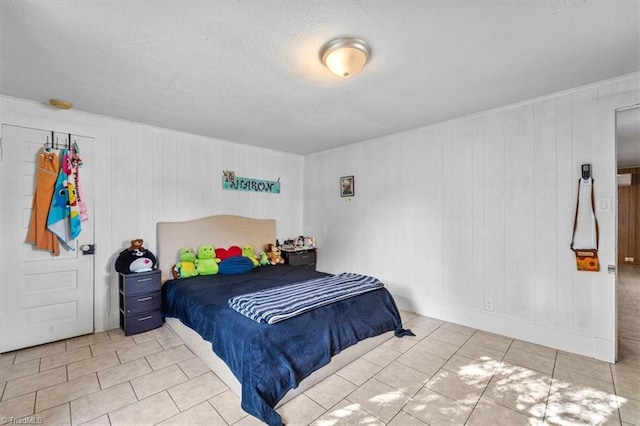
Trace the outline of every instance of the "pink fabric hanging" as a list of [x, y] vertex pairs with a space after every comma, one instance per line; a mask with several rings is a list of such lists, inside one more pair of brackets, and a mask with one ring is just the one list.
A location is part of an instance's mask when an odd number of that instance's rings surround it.
[[79, 172], [82, 165], [82, 160], [77, 150], [74, 146], [74, 150], [72, 158], [72, 163], [75, 170], [75, 174], [74, 176], [76, 188], [77, 198], [78, 207], [81, 221], [85, 221], [89, 219], [87, 206], [83, 196], [84, 193], [82, 188], [80, 176]]

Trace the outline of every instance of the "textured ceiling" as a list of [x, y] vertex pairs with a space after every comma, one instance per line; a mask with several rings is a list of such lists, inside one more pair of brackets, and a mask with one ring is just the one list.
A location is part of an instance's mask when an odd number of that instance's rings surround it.
[[[72, 100], [75, 109], [303, 155], [402, 131], [606, 79], [640, 70], [640, 1], [248, 1], [0, 1], [0, 94], [42, 102], [54, 97]], [[365, 39], [372, 47], [372, 59], [358, 75], [346, 80], [331, 75], [320, 63], [317, 52], [326, 41], [337, 36], [355, 36]]]

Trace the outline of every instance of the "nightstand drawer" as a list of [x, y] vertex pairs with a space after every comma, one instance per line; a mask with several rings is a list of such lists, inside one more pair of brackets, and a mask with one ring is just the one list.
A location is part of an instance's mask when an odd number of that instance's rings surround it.
[[161, 303], [161, 291], [144, 294], [125, 298], [121, 306], [126, 316], [127, 315], [156, 310], [160, 309]]
[[140, 333], [154, 329], [162, 326], [162, 314], [160, 310], [148, 312], [140, 314], [127, 316], [120, 312], [120, 325], [123, 329], [126, 336]]
[[315, 265], [317, 256], [315, 249], [314, 251], [308, 250], [310, 251], [288, 252], [284, 252], [285, 259], [289, 265], [296, 266], [300, 266]]
[[157, 291], [159, 291], [161, 287], [161, 277], [160, 270], [153, 270], [153, 271], [121, 275], [120, 284], [121, 288], [119, 289], [128, 297], [133, 295]]
[[126, 336], [140, 333], [154, 329], [162, 326], [163, 318], [161, 308], [161, 270], [153, 270], [151, 271], [128, 274], [124, 274], [120, 273], [119, 278], [120, 325], [123, 329]]

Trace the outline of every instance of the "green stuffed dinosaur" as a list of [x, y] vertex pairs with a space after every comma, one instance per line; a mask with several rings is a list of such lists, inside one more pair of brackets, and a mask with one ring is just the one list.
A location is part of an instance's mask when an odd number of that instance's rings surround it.
[[257, 256], [255, 256], [253, 247], [249, 245], [246, 245], [242, 247], [242, 256], [245, 257], [249, 258], [252, 262], [253, 263], [253, 267], [255, 267], [259, 266], [259, 262]]
[[195, 263], [198, 273], [201, 275], [211, 275], [219, 273], [219, 267], [216, 261], [215, 256], [215, 251], [213, 245], [203, 245], [198, 248], [197, 260], [196, 258]]
[[180, 261], [175, 265], [179, 279], [180, 278], [187, 278], [199, 275], [199, 272], [196, 268], [196, 255], [193, 249], [189, 247], [185, 247], [180, 249]]

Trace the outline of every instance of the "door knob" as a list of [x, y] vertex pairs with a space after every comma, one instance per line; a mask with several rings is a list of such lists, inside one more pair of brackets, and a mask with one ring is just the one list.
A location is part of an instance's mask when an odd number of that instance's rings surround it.
[[93, 244], [85, 244], [80, 246], [80, 249], [83, 255], [91, 255], [95, 253], [95, 245]]

